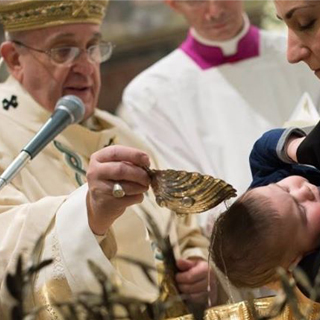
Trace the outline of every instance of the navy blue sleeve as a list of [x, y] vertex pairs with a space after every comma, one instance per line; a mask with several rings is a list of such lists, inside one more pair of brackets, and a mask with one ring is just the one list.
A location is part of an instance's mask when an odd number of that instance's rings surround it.
[[261, 186], [276, 182], [288, 176], [292, 165], [285, 163], [279, 159], [276, 152], [276, 148], [280, 138], [285, 130], [286, 129], [273, 129], [263, 134], [261, 138], [256, 141], [250, 155], [249, 159], [253, 180], [250, 187], [254, 187]]

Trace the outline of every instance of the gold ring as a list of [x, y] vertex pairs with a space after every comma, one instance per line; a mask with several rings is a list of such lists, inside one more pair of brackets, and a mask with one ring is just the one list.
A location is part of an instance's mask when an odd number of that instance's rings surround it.
[[121, 198], [125, 196], [125, 192], [122, 187], [120, 183], [115, 183], [113, 187], [112, 194], [115, 198]]

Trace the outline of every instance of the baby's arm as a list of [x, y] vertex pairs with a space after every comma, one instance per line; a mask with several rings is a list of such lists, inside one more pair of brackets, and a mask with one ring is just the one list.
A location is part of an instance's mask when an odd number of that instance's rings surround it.
[[292, 147], [294, 146], [293, 141], [297, 138], [305, 137], [305, 132], [299, 129], [293, 128], [288, 129], [274, 129], [267, 132], [259, 139], [255, 143], [250, 156], [250, 166], [253, 178], [252, 183], [250, 187], [254, 187], [266, 185], [280, 180], [290, 175], [293, 163], [295, 163], [294, 158], [287, 154], [288, 141]]

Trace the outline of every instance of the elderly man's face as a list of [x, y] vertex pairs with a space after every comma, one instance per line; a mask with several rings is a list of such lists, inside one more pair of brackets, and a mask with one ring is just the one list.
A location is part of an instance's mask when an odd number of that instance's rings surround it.
[[34, 51], [24, 47], [16, 45], [16, 49], [19, 54], [20, 63], [20, 67], [14, 70], [13, 75], [33, 97], [42, 106], [52, 112], [57, 101], [62, 96], [71, 94], [77, 96], [82, 99], [86, 107], [85, 117], [87, 118], [93, 111], [97, 104], [101, 84], [100, 77], [100, 64], [89, 60], [88, 54], [84, 50], [91, 46], [100, 42], [101, 35], [99, 26], [94, 24], [71, 24], [69, 25], [54, 27], [26, 32], [21, 39], [16, 39], [31, 47], [43, 50], [48, 50], [59, 47], [68, 47], [72, 46], [84, 49], [82, 53], [75, 61], [68, 65], [59, 65], [53, 62], [47, 54]]
[[167, 3], [177, 11], [183, 15], [191, 27], [193, 27], [200, 35], [208, 40], [215, 41], [223, 41], [231, 39], [239, 33], [243, 25], [243, 4], [241, 0], [230, 1], [226, 0], [195, 0], [191, 1], [173, 0], [167, 0]]

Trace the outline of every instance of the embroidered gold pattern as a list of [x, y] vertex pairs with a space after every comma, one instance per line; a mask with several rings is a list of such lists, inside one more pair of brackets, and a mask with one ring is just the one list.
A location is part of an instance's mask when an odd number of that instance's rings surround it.
[[89, 10], [88, 1], [84, 0], [78, 0], [80, 1], [75, 0], [74, 3], [73, 11], [72, 15], [76, 17], [77, 16], [78, 16], [82, 11], [84, 15], [89, 16]]
[[15, 1], [4, 1], [0, 2], [0, 21], [6, 31], [17, 31], [28, 30], [59, 25], [73, 23], [92, 23], [101, 24], [103, 18], [105, 14], [108, 0], [56, 0], [52, 1], [32, 0], [17, 0]]

